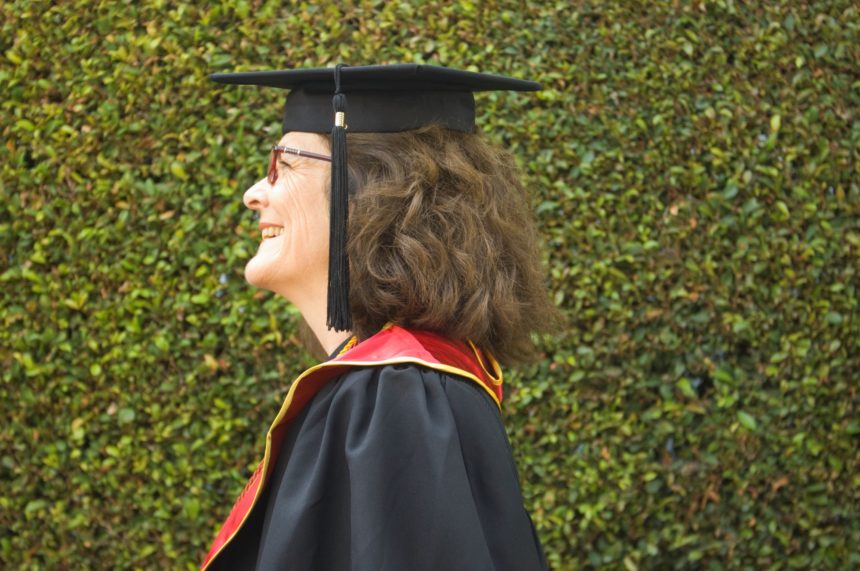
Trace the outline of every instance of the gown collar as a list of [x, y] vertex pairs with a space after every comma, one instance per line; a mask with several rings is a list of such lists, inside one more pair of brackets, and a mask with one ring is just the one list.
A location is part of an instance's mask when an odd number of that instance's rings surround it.
[[332, 360], [338, 356], [347, 349], [347, 347], [354, 343], [355, 336], [350, 336], [342, 341], [332, 353], [328, 356], [328, 360]]

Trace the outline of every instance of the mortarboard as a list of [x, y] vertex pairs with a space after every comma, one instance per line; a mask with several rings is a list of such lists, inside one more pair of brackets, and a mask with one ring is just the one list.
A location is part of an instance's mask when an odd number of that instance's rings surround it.
[[[210, 74], [210, 79], [219, 83], [264, 86], [290, 90], [285, 103], [282, 134], [293, 131], [331, 134], [332, 157], [330, 243], [328, 287], [327, 326], [338, 331], [351, 330], [352, 324], [348, 295], [349, 277], [346, 243], [348, 214], [348, 196], [346, 132], [396, 132], [415, 129], [435, 123], [443, 127], [460, 131], [475, 132], [475, 106], [473, 92], [498, 90], [533, 91], [541, 88], [540, 83], [501, 76], [421, 64], [407, 64], [352, 66], [339, 64], [333, 67], [270, 71], [257, 71]], [[347, 114], [347, 95], [350, 109]]]

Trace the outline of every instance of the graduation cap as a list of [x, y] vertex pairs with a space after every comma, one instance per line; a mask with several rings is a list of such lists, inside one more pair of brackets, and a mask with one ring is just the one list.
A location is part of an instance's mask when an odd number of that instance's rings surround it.
[[396, 132], [416, 129], [432, 124], [459, 131], [475, 132], [475, 106], [473, 92], [498, 90], [533, 91], [542, 88], [539, 83], [507, 77], [429, 65], [407, 64], [356, 66], [339, 64], [334, 67], [270, 71], [257, 71], [210, 74], [210, 79], [220, 83], [271, 87], [290, 90], [285, 103], [282, 134], [293, 131], [331, 134], [332, 158], [330, 240], [328, 287], [327, 326], [338, 331], [352, 330], [352, 321], [348, 295], [349, 273], [346, 245], [348, 218], [348, 193], [346, 132]]

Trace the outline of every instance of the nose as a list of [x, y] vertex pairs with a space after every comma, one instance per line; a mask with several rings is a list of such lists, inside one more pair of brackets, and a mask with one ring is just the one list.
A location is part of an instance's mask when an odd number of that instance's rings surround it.
[[264, 178], [263, 178], [244, 192], [243, 201], [246, 207], [253, 210], [260, 210], [268, 206], [267, 191], [269, 187], [268, 181]]

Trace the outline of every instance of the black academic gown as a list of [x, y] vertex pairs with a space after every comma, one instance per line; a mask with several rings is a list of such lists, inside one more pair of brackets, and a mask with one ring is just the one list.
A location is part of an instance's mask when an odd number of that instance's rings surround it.
[[271, 478], [241, 529], [210, 566], [210, 570], [253, 571], [528, 571], [549, 569], [532, 521], [524, 506], [516, 468], [497, 404], [474, 381], [409, 363], [355, 368], [325, 385], [293, 420], [283, 440]]

